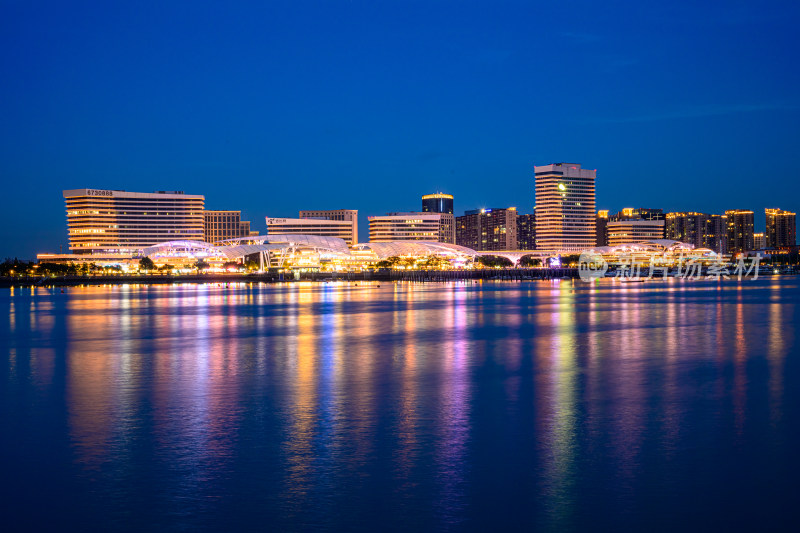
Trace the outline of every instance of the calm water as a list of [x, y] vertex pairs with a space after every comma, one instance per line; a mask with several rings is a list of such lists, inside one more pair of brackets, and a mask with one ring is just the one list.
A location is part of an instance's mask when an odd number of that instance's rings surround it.
[[789, 277], [738, 282], [669, 282], [591, 285], [572, 282], [347, 285], [125, 287], [3, 290], [0, 299], [9, 319], [0, 319], [0, 459], [4, 526], [93, 530], [262, 530], [567, 529], [703, 530], [792, 528], [800, 517], [800, 307], [800, 279]]

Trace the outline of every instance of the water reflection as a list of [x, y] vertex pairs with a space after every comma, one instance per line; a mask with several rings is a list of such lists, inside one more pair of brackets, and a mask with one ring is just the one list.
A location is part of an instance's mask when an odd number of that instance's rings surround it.
[[[576, 282], [411, 284], [326, 284], [81, 288], [62, 293], [42, 289], [9, 291], [2, 296], [10, 314], [1, 331], [6, 342], [0, 415], [5, 427], [33, 447], [12, 453], [40, 457], [53, 445], [64, 449], [60, 492], [80, 506], [96, 509], [97, 525], [112, 526], [162, 515], [172, 529], [206, 527], [234, 515], [233, 529], [259, 519], [278, 530], [317, 527], [373, 529], [388, 522], [399, 527], [485, 525], [483, 518], [501, 511], [503, 524], [567, 529], [593, 527], [591, 516], [609, 526], [625, 526], [672, 505], [681, 509], [703, 494], [685, 483], [692, 474], [705, 489], [729, 464], [748, 460], [757, 439], [770, 441], [771, 453], [784, 459], [797, 439], [790, 429], [799, 422], [791, 406], [792, 354], [797, 353], [797, 281], [773, 279], [751, 283], [580, 284]], [[53, 428], [54, 442], [37, 441], [36, 427]]]
[[449, 336], [441, 343], [440, 368], [441, 381], [438, 398], [439, 407], [435, 425], [438, 430], [437, 442], [435, 452], [436, 474], [440, 487], [436, 500], [441, 521], [451, 527], [462, 522], [466, 505], [465, 482], [468, 471], [467, 456], [467, 444], [471, 430], [470, 421], [470, 380], [468, 356], [468, 311], [466, 305], [467, 294], [462, 286], [446, 294], [445, 317], [444, 324], [449, 326]]
[[548, 334], [544, 336], [536, 350], [541, 366], [541, 375], [539, 387], [542, 392], [537, 402], [541, 405], [544, 436], [544, 479], [547, 501], [546, 506], [551, 527], [559, 529], [569, 526], [575, 503], [573, 492], [576, 437], [576, 409], [577, 351], [575, 331], [575, 307], [574, 294], [564, 286], [557, 286], [550, 290], [550, 307], [542, 316], [551, 323]]

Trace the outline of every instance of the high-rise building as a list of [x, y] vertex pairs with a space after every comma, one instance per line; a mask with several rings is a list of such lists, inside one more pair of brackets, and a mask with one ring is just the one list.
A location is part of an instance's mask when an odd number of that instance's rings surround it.
[[706, 236], [703, 242], [703, 247], [708, 248], [720, 254], [728, 254], [727, 216], [712, 214], [708, 223]]
[[456, 244], [477, 250], [480, 247], [481, 237], [480, 211], [473, 210], [467, 211], [464, 215], [456, 217]]
[[354, 244], [354, 235], [353, 222], [348, 220], [332, 220], [325, 218], [280, 218], [266, 217], [267, 235], [290, 235], [294, 234], [318, 236], [333, 237], [341, 238], [349, 245]]
[[453, 196], [448, 194], [440, 193], [435, 193], [422, 196], [422, 212], [427, 213], [438, 213], [442, 214], [441, 223], [441, 229], [439, 242], [455, 244], [455, 220], [453, 208]]
[[754, 233], [754, 250], [762, 250], [766, 248], [766, 240], [765, 233]]
[[732, 253], [738, 253], [750, 251], [754, 249], [754, 212], [749, 210], [727, 210], [725, 214], [727, 222], [727, 229], [728, 251]]
[[530, 214], [517, 214], [517, 245], [519, 250], [535, 250], [536, 245], [535, 240], [535, 213]]
[[219, 244], [226, 240], [250, 236], [254, 233], [250, 229], [250, 221], [241, 221], [241, 211], [223, 210], [206, 210], [203, 212], [204, 224], [204, 240], [209, 243]]
[[158, 243], [175, 240], [191, 240], [202, 241], [204, 237], [204, 197], [200, 195], [187, 195], [179, 191], [160, 191], [153, 193], [140, 193], [117, 190], [76, 189], [63, 191], [66, 206], [70, 251], [75, 254], [106, 253], [134, 253], [141, 249]]
[[453, 214], [449, 213], [440, 213], [440, 223], [439, 242], [454, 244], [455, 242], [455, 218]]
[[666, 238], [678, 241], [700, 247], [704, 246], [704, 240], [707, 232], [710, 215], [704, 213], [692, 212], [672, 212], [666, 214]]
[[454, 214], [453, 204], [454, 206], [454, 198], [451, 194], [437, 193], [429, 194], [422, 196], [422, 212], [441, 213], [445, 213]]
[[609, 210], [598, 210], [596, 217], [596, 246], [600, 247], [608, 245], [608, 239], [607, 228], [609, 216]]
[[699, 248], [707, 248], [720, 253], [727, 253], [727, 234], [726, 217], [724, 216], [693, 212], [672, 212], [666, 214], [666, 226], [665, 230], [666, 238], [694, 245]]
[[535, 166], [536, 239], [537, 250], [552, 251], [578, 252], [596, 246], [595, 203], [595, 188], [596, 170], [581, 169], [580, 164], [559, 163], [542, 166]]
[[608, 221], [607, 226], [608, 246], [615, 246], [623, 244], [640, 243], [655, 240], [662, 239], [664, 232], [664, 220], [629, 219], [625, 220]]
[[515, 207], [465, 211], [465, 216], [456, 217], [456, 244], [468, 247], [478, 251], [518, 250], [517, 229], [517, 213]]
[[353, 210], [341, 209], [339, 210], [301, 210], [299, 213], [299, 218], [304, 219], [311, 219], [349, 222], [352, 228], [350, 233], [347, 238], [343, 237], [349, 246], [359, 242], [358, 237], [358, 210]]
[[766, 247], [773, 248], [791, 247], [796, 246], [796, 213], [774, 208], [765, 208], [766, 220]]

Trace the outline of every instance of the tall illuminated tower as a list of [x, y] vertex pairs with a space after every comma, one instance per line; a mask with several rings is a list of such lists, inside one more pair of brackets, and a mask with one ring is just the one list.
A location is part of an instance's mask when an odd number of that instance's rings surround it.
[[796, 213], [773, 208], [765, 208], [766, 222], [766, 246], [772, 248], [791, 247], [796, 245]]
[[595, 182], [596, 170], [582, 169], [580, 164], [558, 163], [542, 166], [535, 166], [536, 238], [536, 249], [551, 252], [578, 252], [596, 246]]
[[740, 210], [728, 210], [725, 212], [727, 224], [727, 233], [728, 251], [732, 253], [738, 253], [750, 251], [754, 249], [754, 212], [750, 210]]

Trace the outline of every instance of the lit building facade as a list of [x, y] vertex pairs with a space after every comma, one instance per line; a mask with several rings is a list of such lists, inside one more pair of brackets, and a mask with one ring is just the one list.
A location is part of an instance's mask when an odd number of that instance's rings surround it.
[[[631, 220], [646, 220], [650, 221], [665, 220], [665, 216], [662, 209], [650, 208], [625, 208], [615, 214], [608, 216], [608, 222]], [[664, 238], [663, 234], [660, 238]]]
[[669, 239], [691, 244], [699, 248], [707, 248], [719, 253], [727, 253], [727, 220], [725, 216], [693, 212], [672, 212], [666, 214], [665, 237]]
[[666, 214], [666, 238], [698, 246], [702, 239], [706, 231], [706, 226], [709, 215], [703, 213], [689, 212], [671, 212]]
[[595, 246], [596, 242], [595, 182], [596, 170], [582, 169], [579, 164], [559, 163], [542, 166], [535, 166], [536, 240], [536, 250], [559, 252], [578, 252]]
[[226, 240], [249, 236], [253, 234], [250, 229], [250, 221], [241, 221], [241, 211], [223, 210], [206, 210], [203, 212], [204, 224], [204, 239], [206, 243], [219, 244]]
[[408, 212], [406, 213], [390, 213], [386, 215], [368, 217], [369, 222], [370, 242], [415, 241], [429, 241], [442, 242], [442, 214], [438, 213]]
[[70, 251], [74, 254], [125, 254], [134, 253], [143, 248], [160, 242], [176, 240], [191, 240], [202, 241], [204, 237], [204, 195], [188, 195], [178, 191], [160, 191], [153, 193], [141, 193], [116, 190], [82, 189], [63, 190], [66, 206]]
[[608, 246], [616, 246], [626, 244], [641, 243], [661, 239], [663, 239], [664, 227], [664, 220], [653, 220], [632, 219], [628, 220], [619, 220], [613, 221], [609, 220], [607, 226]]
[[439, 213], [445, 213], [454, 214], [454, 198], [451, 194], [437, 193], [422, 196], [422, 212]]
[[454, 198], [452, 195], [441, 193], [435, 193], [422, 196], [422, 213], [438, 213], [442, 215], [441, 220], [440, 242], [455, 244], [455, 220], [453, 208], [453, 202]]
[[765, 233], [754, 233], [754, 250], [762, 250], [766, 248], [766, 240]]
[[536, 232], [535, 217], [535, 213], [530, 214], [517, 214], [517, 241], [518, 249], [523, 250], [535, 250], [536, 245], [535, 240]]
[[632, 216], [634, 219], [651, 220], [665, 220], [665, 215], [662, 208], [634, 208], [632, 211]]
[[796, 246], [796, 214], [792, 212], [771, 208], [765, 209], [766, 221], [766, 230], [765, 235], [767, 248], [775, 248], [792, 247]]
[[456, 244], [480, 251], [518, 250], [517, 227], [517, 212], [515, 207], [465, 211], [465, 216], [456, 217]]
[[343, 239], [348, 246], [355, 244], [353, 241], [354, 237], [353, 221], [344, 220], [332, 220], [321, 218], [282, 218], [266, 217], [267, 235], [275, 236], [280, 235], [300, 235], [326, 237], [332, 237]]
[[728, 251], [732, 253], [738, 253], [750, 251], [754, 249], [754, 212], [749, 210], [729, 210], [725, 212], [727, 227], [727, 231]]
[[348, 237], [343, 237], [349, 246], [358, 243], [358, 210], [353, 210], [342, 209], [340, 210], [301, 210], [298, 217], [302, 219], [308, 218], [321, 220], [340, 221], [345, 221], [350, 223], [351, 229], [350, 233]]
[[722, 254], [728, 254], [727, 216], [712, 214], [708, 223], [706, 236], [700, 247], [711, 249], [717, 253]]

